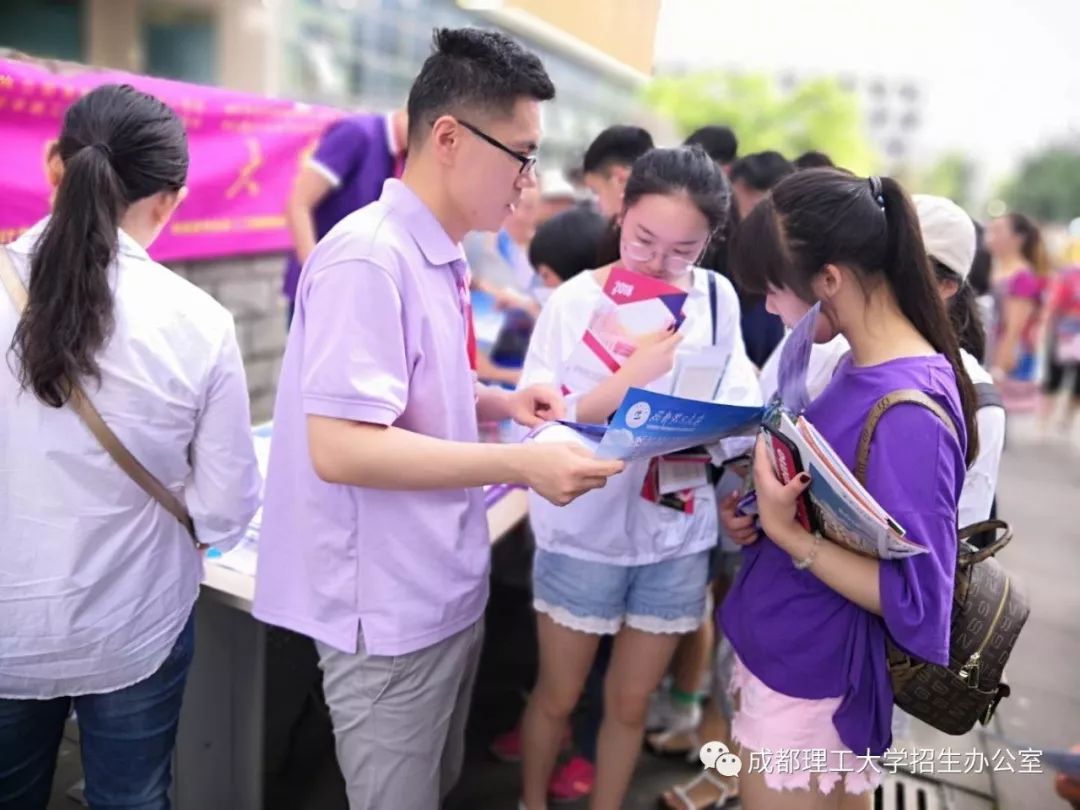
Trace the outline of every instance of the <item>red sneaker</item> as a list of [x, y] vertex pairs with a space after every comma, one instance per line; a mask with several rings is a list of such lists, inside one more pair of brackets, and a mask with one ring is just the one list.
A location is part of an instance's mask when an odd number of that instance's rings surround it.
[[[489, 750], [496, 759], [508, 763], [516, 763], [522, 760], [522, 741], [520, 724], [509, 731], [497, 736], [489, 746]], [[560, 745], [560, 753], [567, 751], [572, 743], [571, 729], [567, 728]]]
[[548, 787], [548, 800], [557, 804], [573, 802], [588, 796], [592, 791], [595, 779], [595, 766], [583, 757], [575, 756], [562, 765], [557, 767], [553, 774]]

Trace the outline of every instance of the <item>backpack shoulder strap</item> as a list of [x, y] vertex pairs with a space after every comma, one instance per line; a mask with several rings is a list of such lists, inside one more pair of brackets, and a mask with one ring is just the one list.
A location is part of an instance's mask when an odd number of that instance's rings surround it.
[[711, 319], [712, 337], [712, 346], [718, 345], [718, 285], [715, 271], [707, 270], [707, 278], [709, 290], [709, 298]]
[[981, 409], [985, 407], [996, 407], [1004, 409], [1005, 406], [1001, 394], [997, 388], [993, 383], [978, 383], [974, 385], [977, 399], [977, 409]]
[[859, 440], [856, 458], [856, 478], [865, 486], [868, 467], [870, 446], [876, 428], [881, 419], [888, 410], [897, 405], [906, 403], [921, 406], [936, 415], [954, 438], [959, 438], [955, 424], [945, 409], [926, 393], [917, 389], [898, 389], [880, 398], [871, 409], [864, 424]]

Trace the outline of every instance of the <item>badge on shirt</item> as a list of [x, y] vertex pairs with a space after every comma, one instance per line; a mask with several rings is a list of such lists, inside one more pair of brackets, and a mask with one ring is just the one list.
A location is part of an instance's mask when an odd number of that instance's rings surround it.
[[660, 458], [658, 465], [658, 488], [661, 495], [665, 495], [687, 490], [692, 490], [708, 484], [707, 466], [708, 458], [689, 458], [677, 456]]
[[715, 346], [708, 346], [697, 350], [692, 354], [678, 357], [676, 364], [675, 381], [672, 390], [673, 395], [689, 399], [712, 402], [716, 400], [719, 387], [730, 358], [730, 352]]
[[700, 452], [700, 448], [682, 453], [651, 459], [640, 495], [651, 502], [689, 514], [694, 514], [695, 489], [708, 483], [708, 454]]

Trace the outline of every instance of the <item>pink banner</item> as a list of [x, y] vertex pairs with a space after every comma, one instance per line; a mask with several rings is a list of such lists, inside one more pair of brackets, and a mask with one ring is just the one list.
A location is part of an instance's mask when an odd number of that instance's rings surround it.
[[189, 195], [150, 252], [159, 261], [195, 259], [290, 250], [292, 242], [284, 220], [285, 205], [300, 159], [314, 148], [322, 131], [341, 111], [119, 72], [90, 69], [56, 72], [41, 64], [0, 59], [0, 232], [0, 243], [7, 243], [47, 214], [51, 191], [45, 175], [45, 151], [48, 143], [58, 136], [67, 105], [101, 83], [128, 83], [163, 100], [182, 117], [188, 133], [190, 153]]

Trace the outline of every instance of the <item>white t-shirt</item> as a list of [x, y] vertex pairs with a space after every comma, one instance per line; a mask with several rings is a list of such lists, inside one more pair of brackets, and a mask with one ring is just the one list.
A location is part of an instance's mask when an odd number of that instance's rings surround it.
[[[605, 487], [582, 495], [567, 507], [555, 507], [531, 491], [529, 513], [538, 548], [581, 559], [620, 565], [642, 565], [691, 554], [711, 548], [717, 543], [718, 521], [712, 485], [695, 488], [692, 515], [648, 501], [640, 495], [648, 464], [647, 460], [630, 461], [622, 473], [609, 479]], [[584, 272], [557, 288], [543, 309], [534, 329], [519, 385], [523, 388], [538, 383], [559, 386], [561, 370], [581, 339], [593, 313], [604, 294], [593, 272]], [[731, 353], [716, 401], [738, 405], [761, 405], [762, 399], [754, 368], [746, 355], [739, 327], [740, 313], [736, 294], [729, 281], [717, 275], [717, 345]], [[692, 287], [684, 306], [685, 321], [679, 329], [684, 338], [677, 353], [690, 354], [713, 343], [707, 271], [694, 269]], [[726, 440], [710, 450], [716, 462], [750, 449], [752, 438]], [[670, 373], [652, 383], [648, 389], [668, 393], [674, 381]]]
[[[989, 518], [996, 488], [1000, 463], [1004, 446], [1006, 423], [1006, 411], [999, 407], [986, 407], [978, 409], [976, 417], [978, 429], [980, 450], [978, 455], [966, 474], [958, 505], [958, 526], [962, 528]], [[974, 384], [991, 383], [993, 378], [988, 371], [982, 367], [974, 356], [962, 350], [961, 355], [964, 367]]]
[[[849, 342], [841, 335], [837, 335], [826, 344], [815, 344], [811, 349], [807, 372], [807, 391], [811, 400], [816, 399], [829, 383], [839, 362], [850, 350]], [[778, 374], [781, 353], [792, 332], [787, 331], [781, 341], [772, 352], [762, 368], [760, 376], [761, 389], [766, 401], [770, 400], [778, 389]]]

